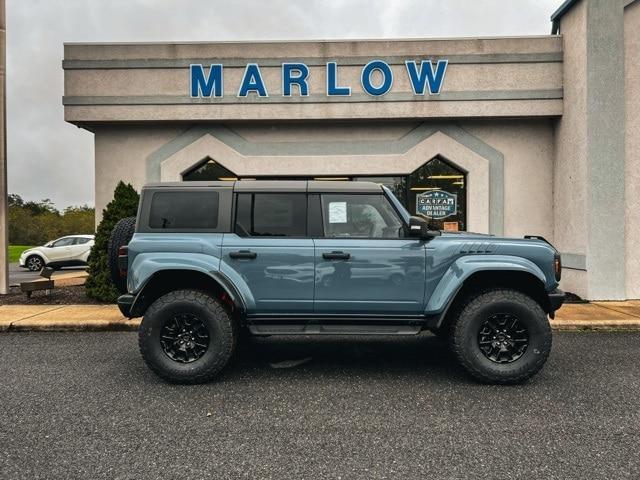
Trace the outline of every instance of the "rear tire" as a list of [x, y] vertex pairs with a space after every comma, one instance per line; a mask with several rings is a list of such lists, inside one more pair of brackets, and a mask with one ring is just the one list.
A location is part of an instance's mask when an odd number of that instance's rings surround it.
[[139, 332], [139, 346], [142, 356], [149, 368], [162, 378], [172, 383], [194, 384], [207, 382], [215, 378], [229, 362], [235, 350], [237, 338], [235, 324], [228, 313], [219, 302], [204, 292], [192, 290], [177, 290], [162, 296], [152, 304], [144, 315]]
[[552, 342], [551, 330], [546, 314], [537, 302], [521, 292], [507, 289], [498, 289], [479, 293], [462, 302], [452, 319], [450, 339], [452, 351], [460, 364], [468, 373], [481, 382], [500, 384], [514, 384], [523, 382], [537, 373], [544, 365], [550, 353]]
[[127, 293], [126, 278], [122, 277], [118, 266], [118, 260], [119, 250], [121, 246], [126, 246], [131, 240], [135, 231], [136, 217], [127, 217], [117, 222], [111, 233], [108, 244], [108, 262], [111, 279], [119, 293]]

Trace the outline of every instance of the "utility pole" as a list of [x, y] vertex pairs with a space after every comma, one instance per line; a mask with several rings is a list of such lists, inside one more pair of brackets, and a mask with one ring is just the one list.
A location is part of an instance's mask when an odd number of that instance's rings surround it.
[[5, 0], [0, 0], [0, 114], [0, 294], [9, 294], [8, 263], [8, 203], [7, 180], [6, 137], [6, 21]]

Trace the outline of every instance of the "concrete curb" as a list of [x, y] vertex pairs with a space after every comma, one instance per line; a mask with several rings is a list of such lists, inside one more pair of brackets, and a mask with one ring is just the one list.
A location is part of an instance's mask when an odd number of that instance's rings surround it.
[[138, 330], [140, 319], [129, 320], [123, 317], [116, 305], [6, 305], [0, 307], [0, 331], [4, 332], [23, 331], [127, 331]]
[[[35, 331], [58, 332], [136, 331], [139, 327], [141, 319], [125, 319], [115, 305], [0, 305], [0, 332], [18, 332]], [[558, 331], [640, 331], [640, 301], [608, 303], [601, 302], [589, 304], [570, 304], [560, 310], [556, 319], [550, 320], [551, 328]]]

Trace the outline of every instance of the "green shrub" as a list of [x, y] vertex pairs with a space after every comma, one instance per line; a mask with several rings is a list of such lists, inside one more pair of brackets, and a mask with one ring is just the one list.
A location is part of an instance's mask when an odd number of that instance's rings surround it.
[[89, 260], [88, 277], [85, 285], [87, 296], [105, 302], [115, 302], [119, 294], [111, 280], [108, 263], [108, 242], [112, 229], [119, 220], [136, 215], [139, 201], [139, 195], [130, 184], [125, 184], [120, 180], [114, 192], [114, 198], [102, 212], [102, 219], [97, 228], [94, 245], [90, 253]]

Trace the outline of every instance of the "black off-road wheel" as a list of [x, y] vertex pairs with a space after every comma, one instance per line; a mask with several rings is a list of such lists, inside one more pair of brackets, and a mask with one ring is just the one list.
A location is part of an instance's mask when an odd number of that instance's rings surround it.
[[152, 304], [144, 315], [139, 332], [139, 346], [142, 356], [149, 368], [162, 378], [172, 383], [194, 384], [207, 382], [215, 379], [228, 363], [235, 350], [237, 338], [235, 324], [229, 314], [217, 300], [203, 292], [192, 290], [177, 290], [169, 293], [161, 297]]
[[547, 315], [536, 301], [521, 292], [507, 289], [497, 289], [472, 295], [461, 303], [454, 315], [451, 326], [450, 339], [452, 351], [463, 368], [476, 379], [482, 382], [500, 384], [513, 384], [522, 383], [537, 373], [544, 365], [551, 351], [552, 341], [551, 331]]
[[136, 217], [127, 217], [117, 222], [111, 233], [108, 244], [108, 262], [111, 279], [119, 292], [123, 294], [127, 292], [126, 278], [121, 276], [118, 266], [118, 257], [120, 247], [128, 245], [132, 238], [135, 231]]

